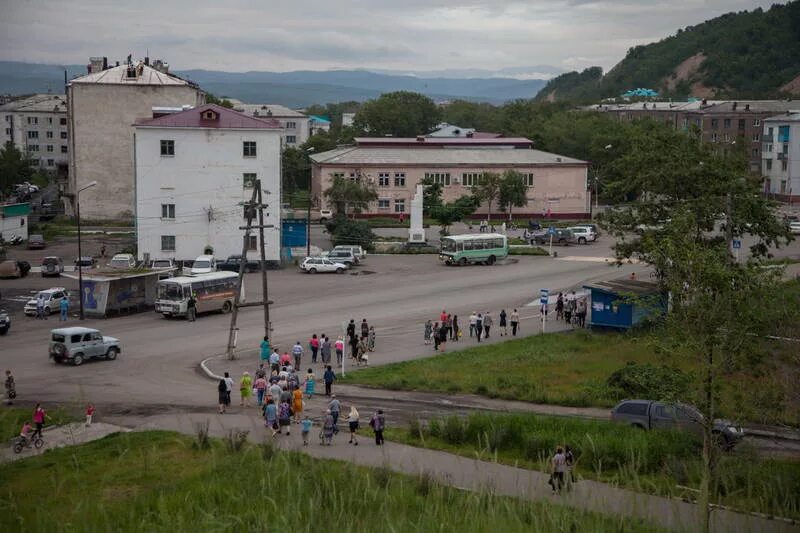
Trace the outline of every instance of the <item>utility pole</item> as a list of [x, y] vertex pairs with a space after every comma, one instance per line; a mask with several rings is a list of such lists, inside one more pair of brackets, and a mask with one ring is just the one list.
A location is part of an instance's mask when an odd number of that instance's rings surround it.
[[262, 283], [264, 314], [264, 319], [265, 337], [271, 338], [271, 325], [269, 313], [268, 281], [267, 279], [265, 251], [264, 220], [263, 210], [265, 206], [262, 196], [262, 192], [260, 180], [258, 178], [255, 182], [255, 186], [258, 192], [257, 198], [258, 202], [259, 241], [260, 251], [260, 259]]
[[231, 360], [235, 359], [234, 351], [238, 336], [237, 319], [243, 282], [243, 278], [246, 265], [246, 259], [249, 242], [250, 233], [255, 215], [255, 208], [257, 196], [260, 189], [260, 181], [256, 180], [254, 184], [254, 188], [250, 202], [245, 204], [245, 216], [247, 220], [247, 224], [245, 228], [239, 228], [245, 230], [238, 276], [238, 280], [231, 317], [231, 322], [229, 332], [229, 337], [227, 347], [227, 358]]

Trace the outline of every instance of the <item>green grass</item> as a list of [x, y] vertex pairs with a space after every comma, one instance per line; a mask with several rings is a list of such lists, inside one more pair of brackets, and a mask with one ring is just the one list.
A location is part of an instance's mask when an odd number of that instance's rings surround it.
[[0, 531], [60, 531], [309, 531], [314, 530], [355, 532], [368, 531], [654, 531], [653, 526], [619, 517], [605, 517], [547, 503], [532, 503], [482, 492], [466, 492], [440, 485], [430, 476], [413, 477], [396, 474], [385, 468], [369, 469], [329, 460], [315, 460], [303, 454], [280, 451], [266, 445], [246, 445], [237, 452], [214, 438], [206, 450], [194, 445], [192, 438], [167, 432], [113, 434], [101, 440], [0, 466]]
[[[534, 470], [547, 471], [548, 460], [558, 445], [570, 444], [576, 457], [575, 471], [579, 478], [588, 478], [653, 494], [695, 498], [698, 493], [678, 487], [699, 488], [701, 476], [700, 441], [695, 435], [674, 431], [645, 431], [608, 422], [561, 417], [550, 417], [527, 414], [497, 414], [477, 413], [465, 418], [455, 416], [412, 424], [407, 430], [395, 429], [387, 432], [387, 438], [413, 445], [443, 450], [469, 457], [495, 461]], [[717, 468], [718, 477], [713, 489], [715, 502], [743, 510], [767, 513], [785, 517], [800, 518], [800, 461], [758, 459], [744, 444], [736, 452], [722, 454]]]
[[[25, 420], [29, 420], [33, 426], [32, 418], [34, 409], [21, 407], [8, 407], [4, 406], [0, 411], [0, 442], [5, 442], [19, 435]], [[45, 427], [52, 425], [61, 425], [76, 420], [76, 418], [72, 416], [63, 408], [58, 408], [52, 409], [45, 405], [47, 415]]]

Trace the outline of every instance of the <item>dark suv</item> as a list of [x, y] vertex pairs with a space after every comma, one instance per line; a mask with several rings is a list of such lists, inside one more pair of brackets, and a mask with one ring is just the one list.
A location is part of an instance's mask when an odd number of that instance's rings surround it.
[[[217, 263], [217, 269], [220, 271], [224, 271], [239, 272], [241, 261], [241, 255], [231, 255], [223, 262]], [[247, 259], [246, 258], [245, 271], [250, 272], [255, 272], [260, 270], [260, 261]]]

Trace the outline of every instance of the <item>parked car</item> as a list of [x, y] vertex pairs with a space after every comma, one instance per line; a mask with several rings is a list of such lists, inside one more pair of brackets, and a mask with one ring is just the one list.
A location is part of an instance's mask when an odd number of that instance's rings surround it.
[[41, 273], [42, 277], [51, 276], [58, 276], [64, 272], [64, 266], [63, 261], [60, 257], [56, 256], [48, 256], [42, 259], [41, 268]]
[[[703, 435], [704, 417], [697, 409], [689, 405], [678, 403], [674, 404], [645, 400], [624, 400], [611, 410], [611, 419], [646, 430], [655, 429], [676, 429], [693, 432], [699, 436]], [[713, 421], [712, 431], [721, 446], [726, 449], [731, 449], [745, 436], [741, 427], [729, 421], [721, 419], [717, 419]]]
[[593, 230], [589, 227], [583, 226], [576, 226], [568, 228], [574, 234], [578, 244], [587, 244], [595, 241], [597, 237]]
[[352, 251], [343, 249], [335, 249], [327, 253], [326, 257], [332, 261], [346, 264], [349, 268], [360, 263], [360, 259], [354, 255]]
[[24, 307], [24, 312], [26, 315], [35, 316], [37, 311], [37, 301], [41, 295], [44, 299], [44, 312], [46, 316], [54, 312], [58, 312], [60, 308], [61, 299], [69, 299], [68, 291], [62, 287], [54, 287], [39, 292], [35, 297], [29, 300]]
[[130, 269], [136, 267], [136, 261], [135, 257], [131, 254], [115, 254], [112, 258], [108, 265], [109, 267], [117, 269]]
[[175, 267], [174, 259], [151, 259], [148, 267], [153, 270], [160, 270], [171, 269]]
[[[555, 233], [552, 237], [552, 243], [557, 245], [566, 246], [570, 244], [576, 244], [577, 240], [575, 234], [570, 229], [564, 228], [556, 228]], [[546, 230], [542, 232], [536, 232], [532, 235], [530, 243], [532, 245], [549, 245], [551, 236]]]
[[795, 235], [799, 235], [800, 233], [800, 221], [794, 221], [789, 223], [789, 232]]
[[587, 227], [592, 229], [596, 236], [597, 237], [598, 237], [602, 234], [598, 225], [593, 223], [581, 223], [574, 226], [579, 227]]
[[81, 256], [80, 258], [76, 258], [74, 262], [76, 269], [86, 270], [94, 268], [96, 265], [96, 261], [93, 257], [89, 256]]
[[190, 270], [191, 275], [210, 273], [216, 270], [216, 263], [215, 258], [211, 255], [202, 255], [196, 258]]
[[319, 212], [319, 223], [324, 224], [329, 220], [333, 218], [333, 211], [329, 209], [321, 209]]
[[363, 262], [367, 256], [366, 250], [359, 245], [338, 245], [333, 248], [333, 251], [342, 250], [346, 250], [352, 252], [355, 257], [358, 258], [359, 262]]
[[[221, 271], [226, 271], [239, 272], [241, 261], [241, 255], [231, 255], [223, 262], [217, 264], [217, 269]], [[246, 259], [245, 266], [245, 271], [250, 272], [255, 272], [260, 270], [260, 260]]]
[[45, 241], [42, 234], [33, 234], [29, 235], [27, 247], [29, 249], [42, 249], [46, 247]]
[[13, 259], [9, 259], [4, 261], [0, 262], [0, 278], [21, 278], [26, 276], [30, 270], [30, 263], [23, 261]]
[[121, 351], [120, 341], [115, 338], [102, 335], [99, 330], [82, 327], [70, 327], [52, 330], [49, 348], [49, 356], [56, 362], [70, 362], [77, 366], [81, 364], [88, 359], [101, 357], [114, 361]]
[[329, 272], [342, 273], [349, 267], [345, 264], [340, 262], [336, 262], [324, 257], [306, 257], [299, 266], [300, 269], [305, 272], [310, 274], [314, 274], [318, 272]]
[[10, 329], [11, 325], [11, 319], [9, 314], [4, 310], [0, 310], [0, 335], [6, 335]]

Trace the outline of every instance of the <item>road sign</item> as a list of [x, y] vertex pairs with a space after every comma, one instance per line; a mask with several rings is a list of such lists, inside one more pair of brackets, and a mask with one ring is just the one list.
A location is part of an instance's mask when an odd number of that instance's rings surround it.
[[556, 229], [555, 226], [550, 226], [548, 229], [548, 233], [549, 235], [553, 235], [556, 233]]
[[741, 240], [735, 239], [733, 240], [732, 241], [732, 248], [735, 249], [740, 249], [741, 247]]
[[547, 305], [549, 300], [549, 289], [540, 289], [540, 304], [543, 305]]

